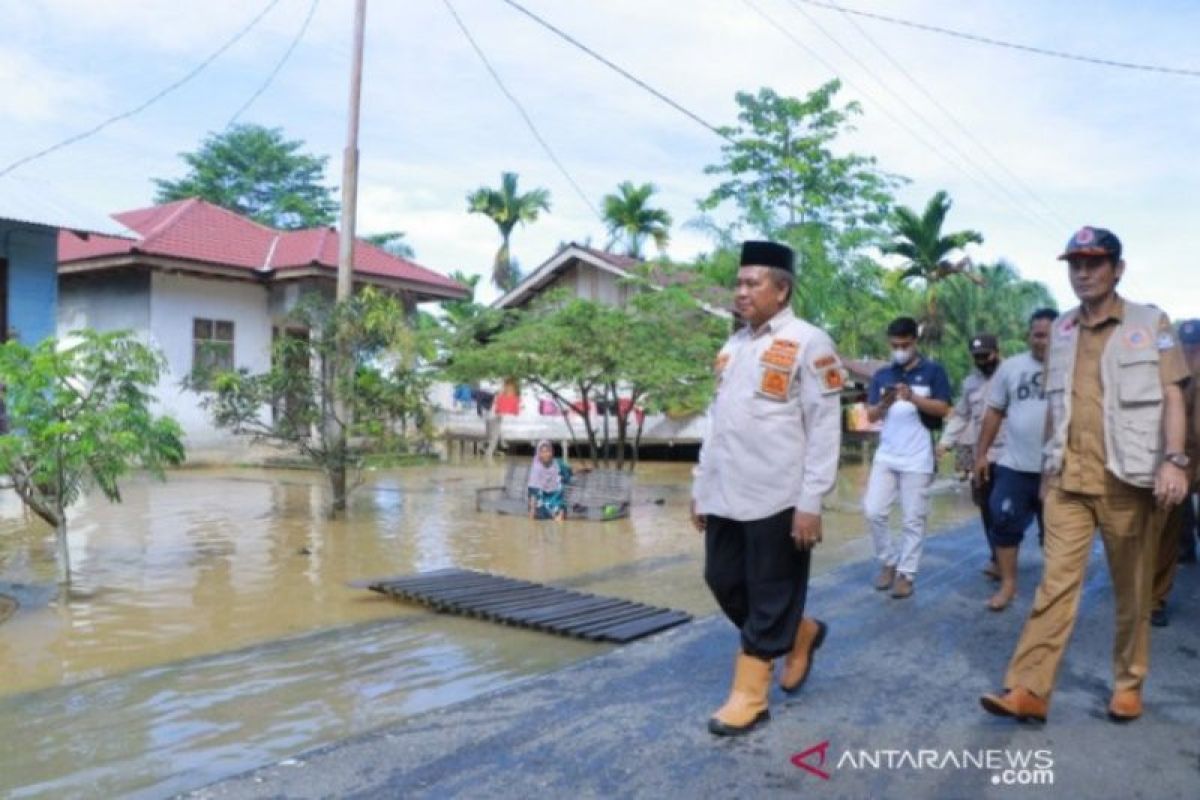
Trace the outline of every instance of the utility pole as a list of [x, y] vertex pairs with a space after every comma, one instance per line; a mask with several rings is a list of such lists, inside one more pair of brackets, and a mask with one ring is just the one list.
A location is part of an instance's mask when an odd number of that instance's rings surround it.
[[343, 167], [340, 240], [336, 299], [339, 303], [350, 298], [352, 291], [352, 278], [356, 223], [357, 188], [358, 184], [358, 134], [361, 99], [361, 89], [366, 0], [355, 0], [354, 36], [350, 83], [347, 139], [343, 157]]
[[345, 394], [353, 379], [355, 366], [343, 332], [345, 310], [342, 306], [351, 299], [353, 282], [353, 265], [355, 248], [358, 171], [358, 136], [366, 5], [366, 0], [355, 0], [354, 36], [350, 82], [347, 140], [343, 158], [342, 199], [336, 296], [337, 352], [334, 367], [332, 437], [337, 460], [333, 475], [333, 492], [332, 509], [335, 513], [345, 510], [347, 502], [347, 472], [349, 463], [348, 432], [352, 422], [352, 410]]

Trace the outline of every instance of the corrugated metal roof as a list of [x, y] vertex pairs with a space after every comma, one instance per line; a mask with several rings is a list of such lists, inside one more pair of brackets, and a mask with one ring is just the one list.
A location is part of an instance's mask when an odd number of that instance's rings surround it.
[[63, 196], [46, 185], [44, 181], [10, 174], [0, 177], [0, 219], [74, 231], [128, 237], [134, 236], [133, 232], [106, 214], [89, 208]]

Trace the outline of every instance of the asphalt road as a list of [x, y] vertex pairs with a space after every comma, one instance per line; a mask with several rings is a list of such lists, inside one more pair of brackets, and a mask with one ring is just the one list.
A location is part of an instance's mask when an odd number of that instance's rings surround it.
[[992, 588], [980, 574], [982, 542], [977, 524], [928, 539], [915, 595], [901, 602], [871, 589], [874, 563], [854, 563], [818, 578], [810, 591], [809, 609], [832, 627], [803, 692], [793, 700], [773, 690], [771, 723], [736, 741], [716, 739], [704, 728], [707, 715], [723, 702], [737, 638], [724, 618], [707, 618], [506, 690], [411, 719], [401, 725], [331, 746], [194, 792], [196, 798], [409, 798], [674, 797], [1105, 798], [1200, 798], [1200, 566], [1183, 565], [1176, 583], [1171, 626], [1155, 630], [1144, 718], [1122, 726], [1106, 719], [1110, 691], [1113, 609], [1107, 571], [1098, 539], [1078, 620], [1046, 725], [1024, 725], [987, 716], [979, 707], [978, 694], [998, 688], [1031, 600], [1042, 562], [1034, 539], [1023, 548], [1020, 598], [1008, 611], [993, 614], [982, 607]]

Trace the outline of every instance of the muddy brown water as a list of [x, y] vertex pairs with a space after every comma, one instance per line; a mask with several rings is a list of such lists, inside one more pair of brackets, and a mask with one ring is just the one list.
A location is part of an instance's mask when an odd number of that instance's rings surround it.
[[[69, 599], [56, 592], [53, 533], [26, 515], [12, 495], [0, 495], [0, 594], [12, 598], [10, 618], [0, 626], [0, 796], [18, 798], [165, 796], [437, 707], [510, 685], [525, 678], [606, 651], [603, 646], [426, 612], [347, 585], [351, 581], [450, 566], [482, 569], [707, 614], [717, 610], [700, 578], [702, 542], [686, 522], [690, 464], [647, 463], [641, 467], [631, 518], [612, 522], [545, 522], [476, 513], [474, 489], [500, 482], [503, 466], [439, 466], [372, 473], [354, 495], [346, 519], [327, 520], [324, 484], [310, 473], [238, 469], [176, 472], [164, 483], [136, 480], [125, 487], [123, 505], [89, 497], [73, 510], [71, 541], [73, 580]], [[814, 566], [816, 572], [869, 553], [857, 504], [865, 477], [862, 467], [845, 466]], [[931, 526], [943, 526], [973, 513], [963, 491], [936, 495]]]

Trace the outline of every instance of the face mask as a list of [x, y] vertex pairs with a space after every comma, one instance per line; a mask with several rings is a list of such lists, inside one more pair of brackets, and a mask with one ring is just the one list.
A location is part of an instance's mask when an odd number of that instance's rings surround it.
[[912, 358], [914, 352], [910, 349], [896, 349], [892, 351], [892, 359], [895, 364], [902, 366], [908, 363]]
[[985, 363], [975, 363], [980, 372], [986, 376], [991, 376], [996, 370], [999, 364], [998, 360], [992, 360]]

